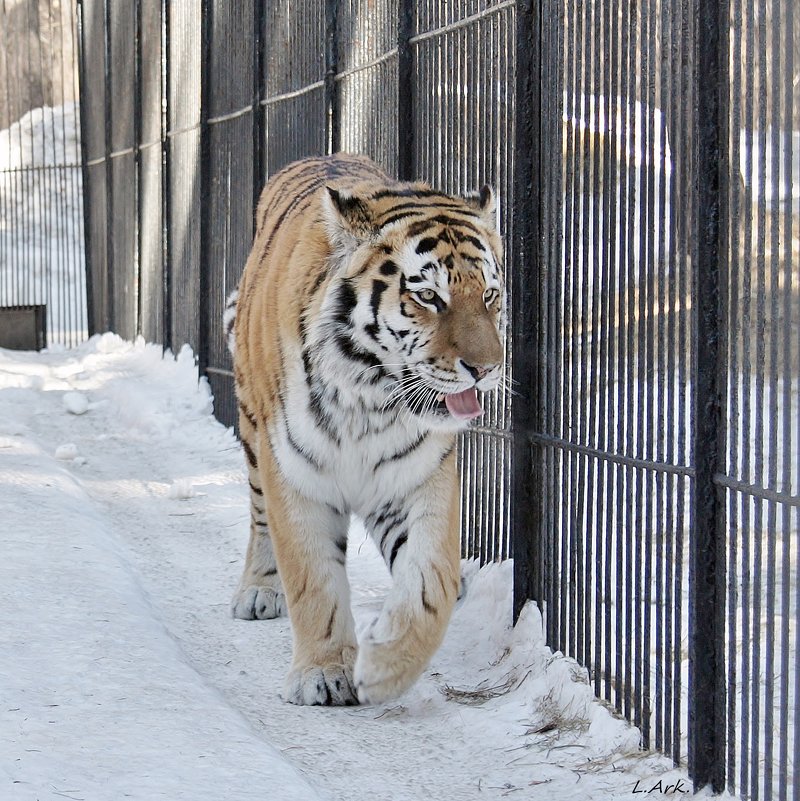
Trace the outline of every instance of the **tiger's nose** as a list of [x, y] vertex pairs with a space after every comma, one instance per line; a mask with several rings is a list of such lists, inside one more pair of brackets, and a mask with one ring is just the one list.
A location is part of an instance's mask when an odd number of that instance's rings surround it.
[[461, 360], [462, 366], [471, 374], [476, 381], [479, 381], [487, 375], [496, 365], [479, 365], [475, 366], [467, 363], [462, 359]]

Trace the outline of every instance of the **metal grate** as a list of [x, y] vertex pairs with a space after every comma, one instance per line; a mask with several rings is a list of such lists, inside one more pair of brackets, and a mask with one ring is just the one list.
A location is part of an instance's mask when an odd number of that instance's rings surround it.
[[298, 3], [141, 0], [124, 8], [108, 0], [81, 0], [83, 88], [84, 165], [87, 231], [96, 326], [146, 335], [174, 348], [191, 343], [214, 390], [220, 420], [234, 421], [233, 380], [220, 326], [222, 304], [242, 271], [252, 236], [252, 207], [265, 179], [293, 159], [343, 149], [367, 153], [400, 178], [421, 178], [445, 190], [465, 193], [490, 182], [497, 190], [513, 301], [508, 343], [514, 382], [489, 399], [484, 424], [462, 436], [462, 552], [485, 561], [514, 554], [516, 607], [533, 597], [543, 610], [548, 643], [588, 666], [595, 691], [642, 729], [643, 744], [687, 763], [698, 785], [726, 786], [749, 798], [799, 798], [798, 765], [797, 562], [799, 509], [800, 233], [800, 23], [791, 0], [494, 0], [302, 0]]
[[[410, 173], [445, 191], [457, 194], [475, 191], [487, 183], [493, 185], [498, 199], [500, 228], [510, 249], [512, 239], [509, 215], [513, 169], [514, 47], [514, 4], [509, 2], [484, 2], [455, 5], [433, 0], [411, 5], [409, 33], [412, 108], [413, 148]], [[459, 456], [462, 480], [461, 495], [462, 553], [485, 561], [510, 557], [511, 553], [508, 498], [510, 491], [510, 393], [502, 387], [484, 400], [485, 414], [479, 427], [472, 428], [461, 437]], [[513, 253], [506, 252], [506, 265], [513, 263]]]
[[722, 290], [723, 313], [727, 323], [722, 356], [728, 368], [721, 386], [726, 428], [716, 481], [724, 514], [724, 537], [728, 545], [725, 643], [727, 668], [727, 746], [725, 768], [727, 786], [751, 798], [800, 798], [800, 713], [796, 704], [800, 688], [797, 630], [800, 608], [797, 575], [798, 537], [800, 518], [800, 17], [792, 0], [762, 0], [756, 4], [733, 0], [730, 10], [728, 123], [726, 132], [730, 174], [725, 225], [728, 271]]
[[78, 114], [77, 36], [73, 3], [54, 0], [32, 0], [0, 6], [0, 306], [46, 306], [48, 338], [52, 344], [75, 345], [87, 337], [87, 303], [83, 243], [83, 223], [80, 128]]

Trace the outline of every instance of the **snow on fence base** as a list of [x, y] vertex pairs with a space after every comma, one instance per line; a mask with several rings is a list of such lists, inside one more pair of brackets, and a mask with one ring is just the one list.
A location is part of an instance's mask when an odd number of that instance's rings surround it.
[[16, 350], [43, 350], [47, 345], [47, 305], [38, 305], [0, 307], [0, 347]]

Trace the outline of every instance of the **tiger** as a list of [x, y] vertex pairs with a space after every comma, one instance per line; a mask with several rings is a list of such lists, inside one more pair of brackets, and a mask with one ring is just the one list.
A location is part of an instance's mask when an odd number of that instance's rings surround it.
[[[503, 370], [506, 303], [495, 195], [489, 186], [463, 197], [438, 192], [425, 183], [394, 181], [365, 156], [341, 154], [299, 160], [274, 175], [266, 184], [256, 209], [253, 247], [225, 314], [225, 327], [232, 350], [240, 436], [249, 477], [251, 528], [243, 572], [231, 603], [233, 617], [248, 620], [289, 616], [293, 639], [292, 661], [280, 697], [299, 705], [377, 704], [399, 696], [417, 680], [442, 642], [460, 587], [459, 485], [457, 470], [456, 435], [484, 412], [478, 394], [497, 388]], [[347, 540], [351, 514], [361, 520], [382, 554], [393, 580], [382, 608], [357, 642], [346, 567]]]

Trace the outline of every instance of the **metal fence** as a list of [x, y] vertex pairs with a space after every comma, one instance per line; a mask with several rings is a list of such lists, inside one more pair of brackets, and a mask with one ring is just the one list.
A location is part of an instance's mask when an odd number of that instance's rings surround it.
[[48, 343], [75, 345], [87, 336], [86, 289], [83, 252], [80, 134], [77, 99], [75, 3], [52, 0], [21, 0], [0, 5], [0, 309], [44, 309]]
[[587, 665], [596, 692], [641, 728], [644, 744], [687, 762], [697, 784], [730, 789], [750, 798], [800, 799], [797, 638], [800, 505], [800, 20], [791, 0], [424, 0], [243, 0], [234, 4], [217, 0], [81, 0], [82, 116], [88, 265], [93, 289], [92, 326], [178, 346], [191, 343], [214, 390], [217, 415], [230, 424], [234, 417], [231, 366], [220, 325], [224, 300], [239, 278], [250, 245], [254, 202], [265, 179], [294, 158], [344, 149], [366, 153], [401, 178], [419, 177], [454, 193], [492, 182], [500, 196], [513, 312], [509, 341], [515, 392], [490, 398], [485, 424], [461, 438], [463, 553], [486, 560], [509, 556], [513, 531], [517, 608], [531, 597], [542, 607], [549, 644]]
[[800, 798], [798, 720], [797, 565], [800, 464], [800, 290], [800, 107], [800, 26], [791, 0], [720, 3], [716, 0], [559, 2], [532, 4], [520, 19], [534, 80], [532, 87], [520, 76], [519, 116], [540, 120], [517, 151], [519, 184], [515, 228], [532, 245], [531, 271], [517, 277], [514, 364], [520, 397], [514, 403], [517, 573], [522, 596], [543, 599], [549, 642], [589, 667], [596, 692], [642, 728], [643, 744], [687, 758], [694, 780], [755, 798]]

